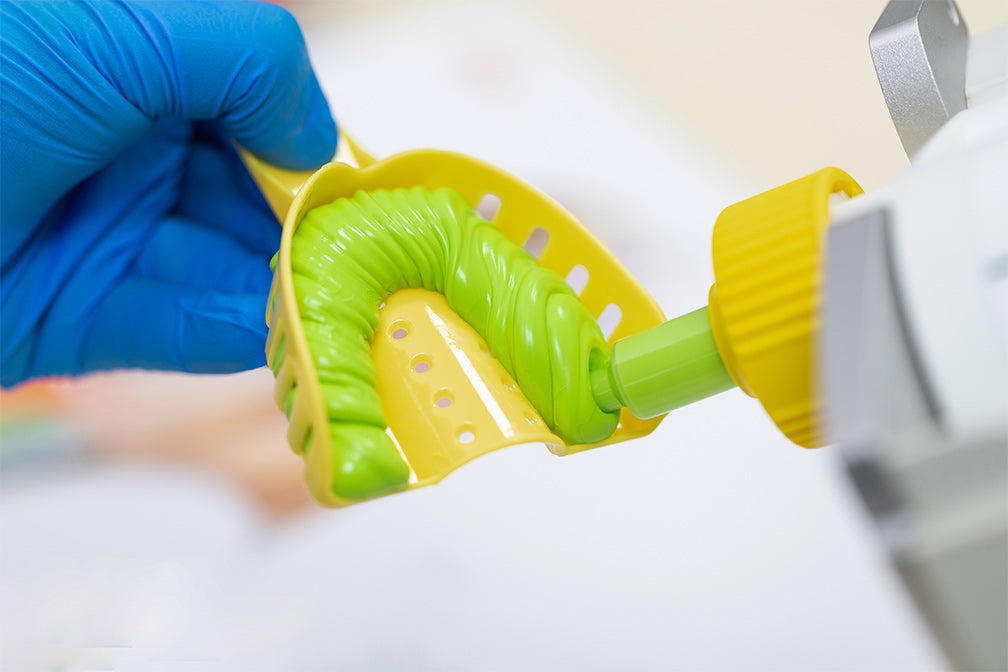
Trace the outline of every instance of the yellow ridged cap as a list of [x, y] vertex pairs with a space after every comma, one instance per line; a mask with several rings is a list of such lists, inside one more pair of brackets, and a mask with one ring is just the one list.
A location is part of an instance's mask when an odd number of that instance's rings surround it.
[[814, 339], [817, 329], [822, 249], [825, 230], [829, 223], [829, 203], [831, 194], [843, 193], [851, 198], [864, 192], [846, 172], [836, 168], [825, 168], [817, 172], [726, 208], [717, 219], [713, 236], [714, 285], [710, 292], [710, 319], [717, 346], [728, 371], [742, 390], [758, 399], [780, 430], [793, 442], [804, 447], [818, 447], [829, 442], [819, 417], [819, 405], [816, 392]]

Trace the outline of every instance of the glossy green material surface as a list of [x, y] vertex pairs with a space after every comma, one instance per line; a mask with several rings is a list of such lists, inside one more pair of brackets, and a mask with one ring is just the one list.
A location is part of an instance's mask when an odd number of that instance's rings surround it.
[[706, 307], [620, 340], [613, 346], [609, 370], [593, 370], [592, 381], [595, 397], [603, 408], [613, 409], [625, 406], [638, 417], [644, 419], [656, 416], [732, 388], [735, 384], [723, 364], [713, 337]]
[[387, 423], [375, 385], [370, 343], [378, 326], [378, 310], [386, 296], [402, 288], [422, 288], [443, 293], [452, 309], [486, 340], [493, 354], [516, 380], [528, 399], [555, 433], [568, 443], [589, 443], [606, 438], [616, 429], [618, 409], [601, 410], [593, 397], [588, 365], [607, 367], [608, 349], [597, 323], [566, 283], [505, 237], [497, 228], [479, 217], [463, 197], [451, 189], [430, 190], [419, 188], [364, 192], [309, 211], [293, 235], [291, 254], [293, 281], [305, 336], [312, 354], [327, 407], [333, 450], [343, 452], [333, 463], [346, 466], [334, 478], [338, 496], [362, 499], [405, 487], [409, 470], [385, 432]]

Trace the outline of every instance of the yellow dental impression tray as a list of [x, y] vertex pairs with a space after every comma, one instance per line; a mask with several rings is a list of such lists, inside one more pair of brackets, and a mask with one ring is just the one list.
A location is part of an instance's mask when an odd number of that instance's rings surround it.
[[[350, 466], [339, 464], [339, 446], [332, 446], [326, 403], [300, 315], [292, 269], [292, 239], [301, 222], [312, 209], [365, 192], [420, 187], [432, 190], [449, 188], [459, 193], [514, 244], [525, 247], [546, 268], [572, 283], [581, 303], [602, 323], [618, 315], [614, 329], [604, 335], [609, 346], [621, 338], [663, 323], [666, 319], [658, 305], [632, 275], [583, 225], [550, 198], [496, 167], [462, 154], [435, 150], [414, 150], [377, 161], [344, 136], [337, 159], [315, 172], [291, 172], [268, 166], [244, 151], [241, 156], [284, 227], [267, 308], [267, 359], [276, 374], [275, 401], [289, 413], [288, 443], [306, 462], [305, 480], [313, 497], [324, 506], [344, 506], [362, 498], [341, 496], [337, 482]], [[509, 445], [544, 442], [554, 454], [562, 455], [643, 436], [654, 430], [664, 416], [641, 420], [623, 408], [615, 433], [596, 444], [567, 445], [551, 431], [503, 365], [491, 355], [485, 340], [452, 310], [442, 294], [421, 289], [403, 289], [389, 296], [379, 312], [379, 325], [371, 344], [377, 391], [388, 422], [387, 433], [410, 471], [402, 490], [434, 484], [471, 459]]]

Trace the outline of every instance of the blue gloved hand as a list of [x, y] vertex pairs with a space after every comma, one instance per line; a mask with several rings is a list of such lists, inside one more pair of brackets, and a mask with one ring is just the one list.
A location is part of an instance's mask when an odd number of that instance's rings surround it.
[[268, 263], [279, 244], [280, 227], [238, 160], [229, 137], [275, 165], [299, 169], [319, 167], [335, 153], [337, 130], [311, 67], [298, 25], [288, 12], [276, 6], [248, 1], [63, 1], [3, 0], [0, 65], [0, 167], [0, 382], [7, 386], [31, 377], [127, 367], [227, 373], [264, 364], [265, 304], [271, 278]]

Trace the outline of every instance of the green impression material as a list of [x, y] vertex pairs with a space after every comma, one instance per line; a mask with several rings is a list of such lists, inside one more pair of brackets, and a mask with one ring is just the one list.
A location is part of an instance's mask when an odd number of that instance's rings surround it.
[[608, 348], [597, 322], [561, 277], [537, 264], [531, 256], [478, 215], [462, 196], [451, 189], [430, 190], [419, 188], [363, 192], [311, 210], [302, 220], [291, 241], [291, 271], [303, 328], [327, 408], [336, 468], [333, 481], [340, 497], [362, 499], [405, 487], [409, 470], [385, 432], [388, 423], [378, 395], [370, 344], [379, 323], [378, 311], [386, 296], [402, 288], [422, 288], [443, 293], [452, 309], [487, 341], [492, 353], [515, 378], [526, 397], [556, 434], [569, 443], [588, 443], [606, 438], [617, 428], [618, 408], [600, 409], [593, 395], [588, 363], [607, 366]]

